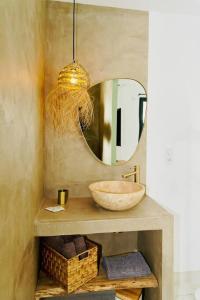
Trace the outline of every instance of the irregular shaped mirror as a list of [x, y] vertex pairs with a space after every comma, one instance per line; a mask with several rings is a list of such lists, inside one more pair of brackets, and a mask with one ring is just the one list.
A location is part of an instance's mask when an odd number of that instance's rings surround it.
[[115, 80], [110, 80], [97, 84], [90, 88], [89, 93], [94, 102], [94, 119], [89, 128], [85, 129], [81, 126], [85, 138], [90, 148], [97, 158], [101, 160], [104, 163], [110, 165], [116, 165], [129, 160], [135, 151], [141, 136], [145, 119], [147, 96], [143, 86], [137, 81], [129, 79], [113, 79]]

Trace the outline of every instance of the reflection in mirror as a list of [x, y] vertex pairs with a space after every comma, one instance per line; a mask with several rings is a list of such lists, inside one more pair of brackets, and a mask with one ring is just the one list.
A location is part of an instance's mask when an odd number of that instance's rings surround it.
[[144, 88], [140, 83], [134, 80], [126, 79], [115, 79], [113, 80], [109, 80], [98, 84], [90, 88], [89, 93], [94, 102], [94, 119], [89, 128], [85, 129], [81, 126], [85, 138], [90, 148], [96, 156], [98, 158], [104, 163], [110, 165], [116, 165], [129, 160], [135, 151], [141, 136], [144, 124], [145, 118], [147, 98]]

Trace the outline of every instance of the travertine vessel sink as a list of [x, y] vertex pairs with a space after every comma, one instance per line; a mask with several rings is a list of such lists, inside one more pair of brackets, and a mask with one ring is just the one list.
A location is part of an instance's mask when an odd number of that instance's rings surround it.
[[89, 188], [92, 194], [94, 201], [101, 206], [106, 209], [114, 211], [126, 210], [131, 208], [138, 204], [142, 199], [145, 193], [145, 187], [141, 184], [125, 181], [99, 181], [101, 182], [96, 182], [89, 185]]

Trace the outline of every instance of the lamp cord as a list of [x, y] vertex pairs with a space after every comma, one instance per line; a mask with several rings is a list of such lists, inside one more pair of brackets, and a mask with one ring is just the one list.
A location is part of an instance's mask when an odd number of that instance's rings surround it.
[[75, 64], [76, 58], [75, 59], [76, 54], [76, 52], [75, 54], [76, 50], [75, 48], [76, 46], [75, 36], [76, 34], [76, 27], [75, 29], [76, 25], [76, 5], [75, 0], [73, 0], [73, 61]]

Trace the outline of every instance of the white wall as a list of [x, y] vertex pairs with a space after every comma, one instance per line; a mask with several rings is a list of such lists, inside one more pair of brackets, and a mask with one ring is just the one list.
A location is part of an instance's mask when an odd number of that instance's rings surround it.
[[200, 197], [198, 187], [200, 183], [200, 120], [199, 116], [200, 112], [200, 97], [198, 93], [200, 66], [200, 61], [199, 57], [200, 49], [200, 36], [199, 32], [200, 24], [200, 18], [190, 16], [155, 13], [150, 13], [149, 32], [149, 74], [148, 83], [149, 87], [148, 96], [148, 132], [147, 143], [148, 147], [147, 152], [147, 183], [149, 195], [165, 206], [171, 209], [175, 214], [175, 271], [181, 272], [195, 270], [200, 270], [200, 260], [199, 256], [200, 250], [200, 219], [199, 215], [200, 211]]

